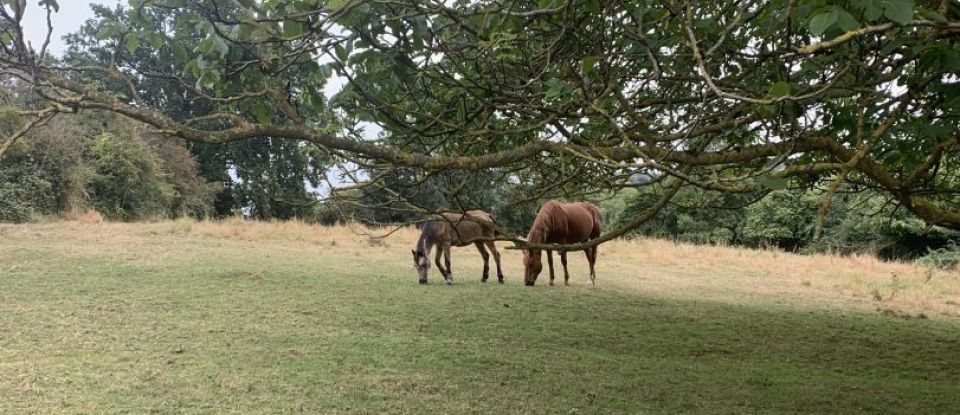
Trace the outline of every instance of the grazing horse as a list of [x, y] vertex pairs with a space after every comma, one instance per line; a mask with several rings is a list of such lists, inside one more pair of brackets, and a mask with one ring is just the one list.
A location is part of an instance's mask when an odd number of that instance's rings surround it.
[[[500, 255], [496, 248], [493, 240], [477, 240], [496, 236], [496, 223], [491, 215], [481, 210], [470, 210], [464, 215], [457, 213], [446, 213], [434, 216], [420, 226], [421, 232], [416, 248], [412, 250], [414, 264], [418, 271], [420, 284], [426, 284], [430, 265], [428, 256], [433, 247], [437, 247], [435, 262], [448, 285], [453, 283], [450, 259], [450, 250], [451, 246], [463, 247], [472, 243], [476, 246], [484, 261], [484, 266], [481, 282], [486, 282], [489, 275], [489, 255], [487, 249], [492, 253], [497, 267], [498, 282], [502, 284], [505, 280], [501, 268]], [[445, 260], [445, 268], [440, 261], [441, 253]]]
[[[600, 210], [596, 205], [584, 202], [562, 203], [550, 199], [541, 206], [527, 237], [527, 243], [545, 243], [572, 244], [584, 242], [599, 236], [602, 231], [603, 219]], [[523, 258], [525, 269], [525, 276], [524, 281], [527, 286], [533, 286], [542, 269], [541, 254], [537, 248], [523, 251]], [[594, 267], [597, 256], [597, 245], [585, 250], [590, 270], [590, 284], [595, 285], [595, 274]], [[565, 285], [569, 285], [569, 276], [567, 268], [566, 252], [560, 250], [559, 254], [563, 267]], [[554, 281], [554, 273], [552, 251], [548, 250], [547, 255], [550, 274], [550, 286]]]

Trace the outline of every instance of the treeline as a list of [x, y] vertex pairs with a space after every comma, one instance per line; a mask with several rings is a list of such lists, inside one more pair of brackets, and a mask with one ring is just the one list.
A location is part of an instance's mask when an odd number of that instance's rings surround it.
[[[156, 139], [141, 127], [115, 116], [90, 113], [83, 115], [57, 117], [14, 144], [0, 160], [0, 221], [22, 222], [45, 216], [73, 215], [92, 209], [113, 220], [137, 220], [186, 216], [207, 217], [212, 215], [214, 198], [221, 189], [221, 184], [208, 181], [199, 176], [193, 156], [182, 141]], [[15, 114], [8, 108], [0, 111], [0, 130], [6, 133], [18, 123]]]
[[[312, 163], [302, 144], [259, 139], [219, 146], [192, 144], [159, 136], [143, 126], [120, 116], [96, 111], [84, 111], [74, 114], [60, 115], [13, 143], [0, 160], [0, 222], [22, 222], [50, 216], [69, 216], [93, 210], [111, 220], [133, 221], [183, 217], [216, 218], [240, 214], [259, 219], [312, 218], [316, 196], [307, 186], [317, 186], [324, 170]], [[20, 108], [31, 108], [36, 96], [8, 78], [0, 91], [0, 135], [7, 138], [21, 127], [23, 120], [16, 114]]]
[[[687, 188], [682, 190], [660, 214], [635, 230], [633, 234], [695, 243], [732, 245], [752, 247], [771, 247], [801, 253], [825, 252], [839, 254], [869, 253], [885, 259], [918, 260], [940, 267], [948, 268], [960, 265], [960, 232], [928, 225], [881, 194], [863, 189], [841, 192], [833, 199], [822, 225], [820, 237], [814, 239], [822, 190], [815, 188], [806, 189], [776, 190], [764, 195], [721, 194], [694, 188]], [[650, 206], [656, 197], [649, 189], [627, 191], [603, 202], [610, 226], [616, 226]]]

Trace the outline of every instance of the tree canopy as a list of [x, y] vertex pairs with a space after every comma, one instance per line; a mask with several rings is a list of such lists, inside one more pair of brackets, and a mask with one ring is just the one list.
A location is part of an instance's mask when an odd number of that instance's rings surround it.
[[[0, 0], [0, 72], [32, 87], [46, 101], [20, 111], [25, 125], [1, 144], [0, 155], [28, 129], [61, 113], [93, 109], [114, 112], [147, 124], [162, 135], [205, 143], [225, 143], [255, 137], [307, 142], [361, 188], [382, 187], [386, 181], [413, 189], [438, 177], [456, 177], [442, 191], [461, 208], [470, 208], [472, 184], [499, 182], [522, 184], [530, 201], [551, 197], [580, 198], [637, 186], [655, 189], [648, 205], [589, 245], [617, 237], [651, 219], [684, 187], [757, 196], [782, 188], [818, 189], [821, 224], [839, 188], [877, 191], [930, 224], [960, 230], [960, 5], [947, 0], [755, 1], [699, 2], [686, 1], [510, 0], [465, 1], [361, 0], [242, 0], [232, 1], [134, 0], [118, 11], [126, 17], [102, 23], [89, 40], [108, 54], [110, 61], [58, 60], [46, 54], [47, 43], [31, 46], [23, 38], [22, 18], [27, 6], [24, 0]], [[178, 96], [145, 97], [143, 92], [155, 82], [176, 83]], [[411, 210], [426, 210], [409, 192], [391, 190], [394, 201]], [[201, 114], [169, 109], [169, 100], [209, 109]], [[165, 65], [142, 66], [141, 54], [170, 56]], [[56, 0], [41, 0], [43, 13], [56, 13]], [[328, 100], [323, 90], [331, 83], [344, 85]]]

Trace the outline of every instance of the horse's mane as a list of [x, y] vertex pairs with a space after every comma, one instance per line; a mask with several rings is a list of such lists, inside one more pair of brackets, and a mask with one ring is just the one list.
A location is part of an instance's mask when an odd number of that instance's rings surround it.
[[426, 251], [428, 236], [433, 233], [436, 226], [437, 226], [437, 222], [433, 220], [423, 222], [419, 223], [417, 227], [421, 230], [421, 233], [416, 246], [418, 251]]
[[561, 203], [554, 200], [549, 200], [541, 206], [535, 218], [527, 237], [528, 242], [536, 243], [545, 241], [549, 232], [553, 229], [554, 225], [564, 214]]

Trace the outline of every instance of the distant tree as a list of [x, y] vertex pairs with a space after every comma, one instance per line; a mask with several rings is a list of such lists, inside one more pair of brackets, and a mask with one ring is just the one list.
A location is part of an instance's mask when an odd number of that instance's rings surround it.
[[[306, 214], [304, 208], [317, 198], [307, 187], [316, 187], [323, 179], [326, 168], [320, 165], [324, 159], [321, 154], [308, 150], [309, 144], [258, 137], [230, 143], [212, 144], [191, 141], [187, 144], [198, 164], [197, 169], [206, 180], [221, 183], [216, 198], [214, 212], [203, 213], [225, 216], [244, 210], [255, 217], [263, 219], [287, 219]], [[178, 56], [195, 49], [204, 38], [200, 32], [183, 35], [173, 47], [156, 49], [148, 48], [163, 39], [155, 34], [144, 39], [145, 47], [119, 55], [115, 53], [118, 43], [115, 34], [137, 24], [149, 24], [161, 30], [173, 29], [187, 10], [175, 8], [147, 8], [140, 14], [130, 14], [123, 7], [112, 8], [93, 4], [94, 18], [86, 22], [77, 33], [66, 36], [70, 48], [65, 59], [71, 65], [89, 67], [108, 67], [117, 60], [140, 75], [135, 88], [138, 99], [177, 118], [194, 118], [206, 116], [215, 111], [214, 101], [197, 96], [196, 80], [187, 74], [181, 77], [142, 76], [152, 74], [174, 73], [180, 70]], [[72, 74], [74, 80], [92, 83], [129, 95], [134, 95], [124, 83], [95, 71]], [[274, 109], [263, 105], [234, 107], [238, 112], [257, 117], [273, 117]], [[189, 211], [196, 209], [184, 206]]]

